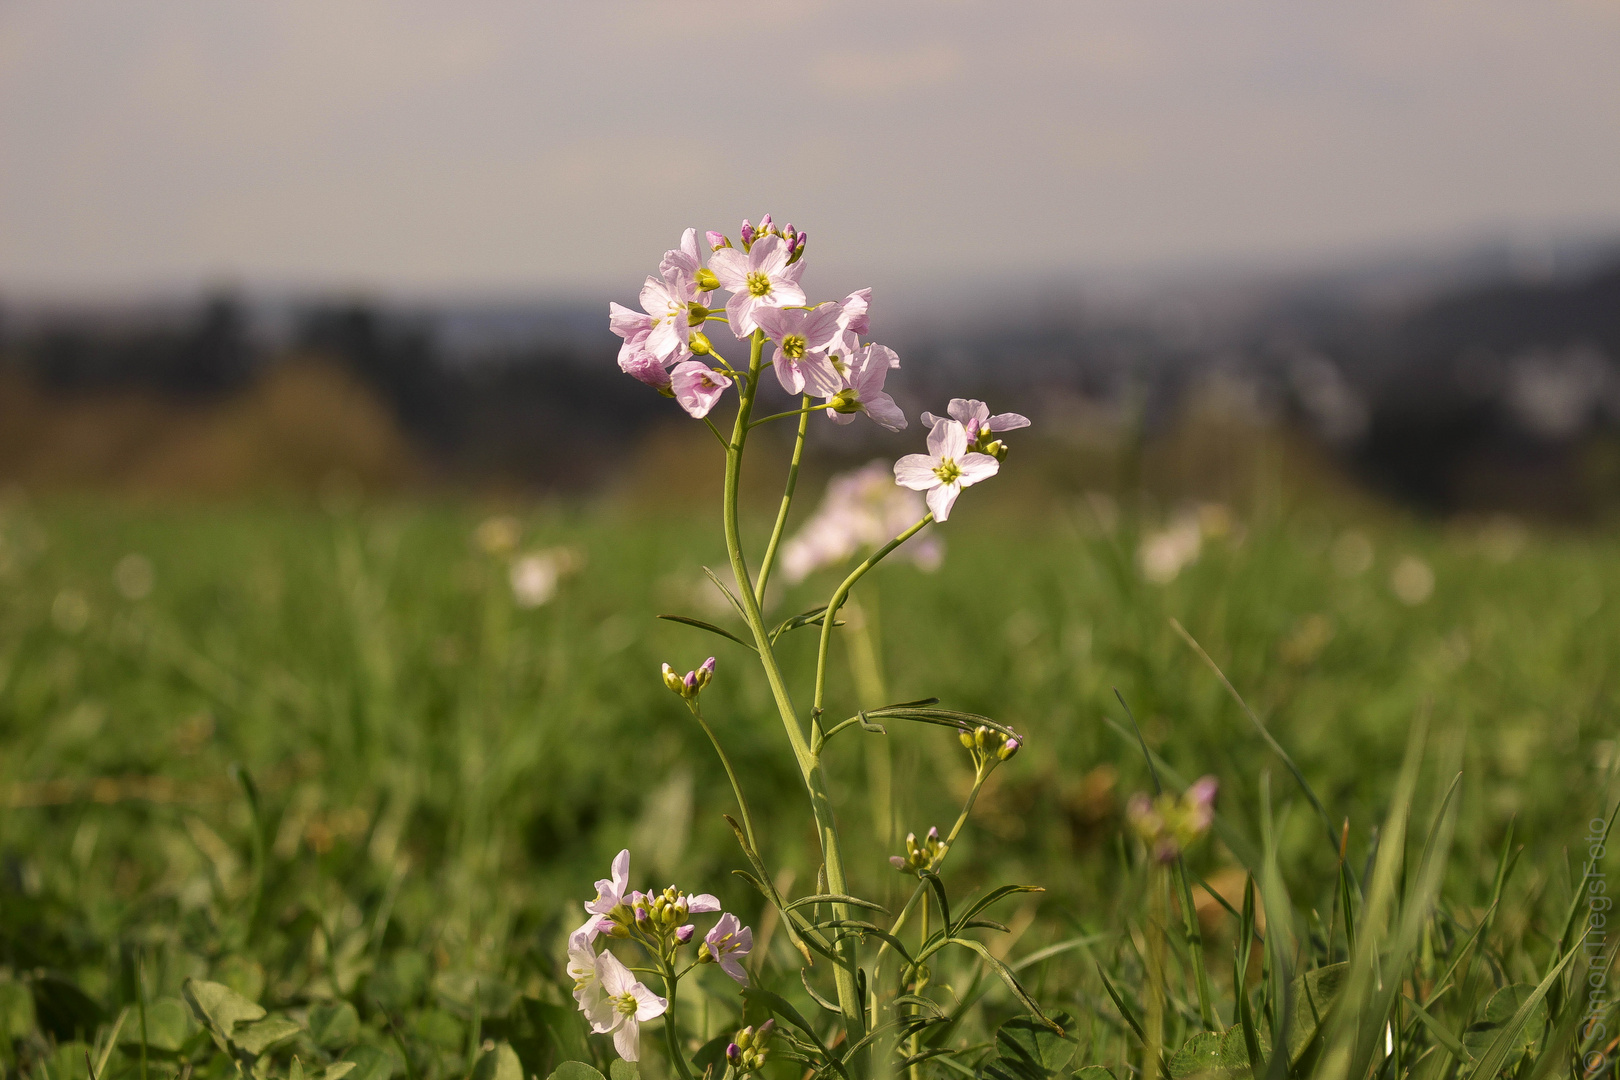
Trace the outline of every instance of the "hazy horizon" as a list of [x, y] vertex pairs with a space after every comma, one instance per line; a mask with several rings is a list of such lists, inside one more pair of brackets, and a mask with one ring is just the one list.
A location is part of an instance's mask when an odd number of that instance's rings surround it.
[[232, 283], [249, 289], [340, 290], [398, 295], [591, 297], [629, 293], [685, 225], [729, 230], [766, 210], [810, 230], [818, 287], [997, 280], [1018, 283], [1218, 265], [1264, 268], [1504, 238], [1535, 248], [1557, 239], [1620, 233], [1620, 6], [1605, 2], [1367, 3], [1297, 8], [1275, 0], [1211, 7], [1185, 0], [1138, 8], [1094, 3], [741, 3], [669, 0], [591, 5], [183, 2], [137, 10], [103, 0], [19, 0], [0, 10], [0, 287], [11, 295], [131, 295]]

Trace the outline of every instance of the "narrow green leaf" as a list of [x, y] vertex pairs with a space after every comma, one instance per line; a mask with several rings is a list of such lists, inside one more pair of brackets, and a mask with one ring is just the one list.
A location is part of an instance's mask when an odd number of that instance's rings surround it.
[[880, 904], [845, 894], [817, 894], [799, 898], [786, 904], [785, 910], [791, 911], [807, 905], [839, 903], [867, 909], [887, 914], [887, 910]]
[[757, 651], [755, 646], [732, 633], [716, 625], [697, 619], [684, 616], [668, 614], [659, 614], [657, 618], [701, 629], [725, 638], [753, 651]]

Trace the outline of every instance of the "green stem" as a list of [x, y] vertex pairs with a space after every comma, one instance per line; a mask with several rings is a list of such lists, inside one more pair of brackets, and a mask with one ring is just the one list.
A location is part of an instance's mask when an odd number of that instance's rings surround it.
[[890, 553], [935, 520], [930, 512], [912, 526], [878, 550], [853, 570], [833, 594], [823, 614], [816, 674], [812, 718], [818, 725], [824, 702], [824, 693], [829, 647], [836, 614], [859, 579]]
[[826, 407], [825, 405], [810, 405], [809, 395], [805, 395], [803, 406], [799, 409], [782, 412], [751, 421], [750, 428], [762, 425], [773, 420], [796, 416], [802, 417], [800, 438], [802, 441], [805, 424], [810, 414]]
[[[945, 850], [929, 868], [936, 873], [949, 853], [969, 816], [982, 787], [993, 769], [993, 765], [988, 767], [981, 767], [976, 774], [975, 781], [961, 811], [945, 841]], [[924, 899], [928, 887], [920, 879], [917, 887], [889, 928], [889, 937], [897, 937], [907, 922], [918, 901]], [[877, 1019], [876, 988], [879, 984], [877, 973], [889, 947], [887, 940], [881, 944], [873, 962], [873, 977], [870, 983], [873, 987], [872, 1022], [875, 1026]]]
[[[741, 388], [732, 437], [728, 445], [723, 507], [724, 529], [731, 566], [748, 625], [754, 636], [760, 660], [811, 801], [830, 892], [849, 892], [834, 817], [819, 759], [806, 740], [773, 649], [753, 588], [741, 542], [738, 514], [741, 463], [748, 432], [748, 423], [762, 368], [763, 332], [755, 331], [751, 343], [749, 372]], [[858, 960], [854, 938], [851, 934], [838, 943], [840, 962], [834, 969], [836, 989], [849, 1043], [856, 1043], [865, 1035], [865, 1015], [854, 975]], [[834, 906], [840, 919], [850, 918], [848, 905]]]
[[668, 1004], [663, 1015], [665, 1033], [668, 1051], [681, 1080], [694, 1080], [679, 1045], [679, 1037], [676, 1024], [676, 1000], [678, 980], [666, 966], [662, 972]]
[[795, 490], [807, 434], [809, 415], [809, 395], [805, 395], [804, 400], [806, 408], [800, 412], [800, 420], [781, 505], [761, 564], [755, 589], [756, 601], [763, 606], [766, 587], [772, 570]]
[[694, 698], [688, 700], [689, 708], [711, 742], [727, 774], [737, 800], [745, 831], [750, 847], [758, 852], [758, 844], [749, 807], [733, 765], [714, 732], [708, 724], [701, 711], [698, 701]]

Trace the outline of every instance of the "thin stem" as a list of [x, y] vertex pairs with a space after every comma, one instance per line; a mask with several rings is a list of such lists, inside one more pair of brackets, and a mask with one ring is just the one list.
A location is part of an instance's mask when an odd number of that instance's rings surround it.
[[[968, 818], [982, 788], [994, 766], [979, 768], [976, 774], [975, 781], [956, 820], [945, 841], [945, 851], [928, 868], [936, 873], [949, 853]], [[920, 879], [917, 887], [889, 928], [889, 937], [897, 937], [906, 924], [918, 901], [925, 898], [927, 887]], [[871, 984], [877, 985], [876, 973], [889, 947], [886, 941], [881, 944], [873, 962], [874, 976]]]
[[696, 698], [687, 700], [690, 710], [708, 737], [723, 765], [737, 800], [749, 846], [758, 852], [758, 845], [749, 807], [738, 777], [729, 758], [711, 727], [707, 723]]
[[[760, 376], [765, 335], [757, 329], [751, 340], [749, 371], [739, 392], [739, 405], [727, 454], [723, 509], [724, 529], [732, 571], [744, 609], [745, 618], [755, 639], [760, 660], [810, 799], [820, 842], [830, 892], [848, 893], [839, 839], [819, 760], [808, 745], [771, 644], [754, 590], [741, 542], [738, 515], [741, 462], [747, 438], [749, 420]], [[854, 975], [858, 960], [853, 936], [845, 936], [838, 945], [841, 962], [834, 967], [837, 994], [849, 1041], [856, 1043], [865, 1035], [865, 1014]], [[850, 918], [848, 904], [833, 905], [840, 919]]]
[[800, 439], [802, 440], [807, 418], [811, 413], [826, 408], [826, 405], [809, 405], [809, 395], [805, 395], [805, 404], [800, 409], [785, 411], [755, 420], [750, 423], [750, 429], [774, 420], [797, 416], [802, 417]]
[[678, 979], [666, 965], [661, 973], [665, 984], [668, 1003], [663, 1015], [666, 1040], [670, 1056], [682, 1080], [693, 1080], [689, 1067], [680, 1049], [675, 1017]]
[[859, 579], [890, 553], [935, 520], [931, 512], [877, 551], [852, 571], [834, 593], [827, 606], [823, 616], [816, 673], [812, 717], [819, 717], [824, 703], [824, 693], [829, 647], [836, 614]]
[[756, 601], [762, 606], [764, 602], [766, 586], [773, 568], [778, 549], [794, 494], [807, 434], [809, 413], [809, 395], [805, 395], [803, 400], [806, 407], [800, 411], [800, 420], [782, 500], [769, 542], [762, 560], [755, 588]]
[[706, 415], [704, 418], [705, 423], [718, 440], [723, 449], [729, 451], [729, 444], [725, 438], [714, 424]]

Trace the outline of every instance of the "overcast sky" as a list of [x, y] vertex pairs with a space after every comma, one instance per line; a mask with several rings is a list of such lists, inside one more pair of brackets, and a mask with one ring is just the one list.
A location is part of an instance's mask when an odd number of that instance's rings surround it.
[[766, 210], [812, 231], [812, 257], [841, 281], [1042, 274], [1226, 260], [1284, 260], [1457, 238], [1620, 230], [1620, 0], [1162, 0], [754, 2], [477, 0], [0, 0], [0, 289], [28, 293], [140, 292], [224, 280], [246, 285], [575, 296], [629, 292], [686, 225], [734, 230]]

